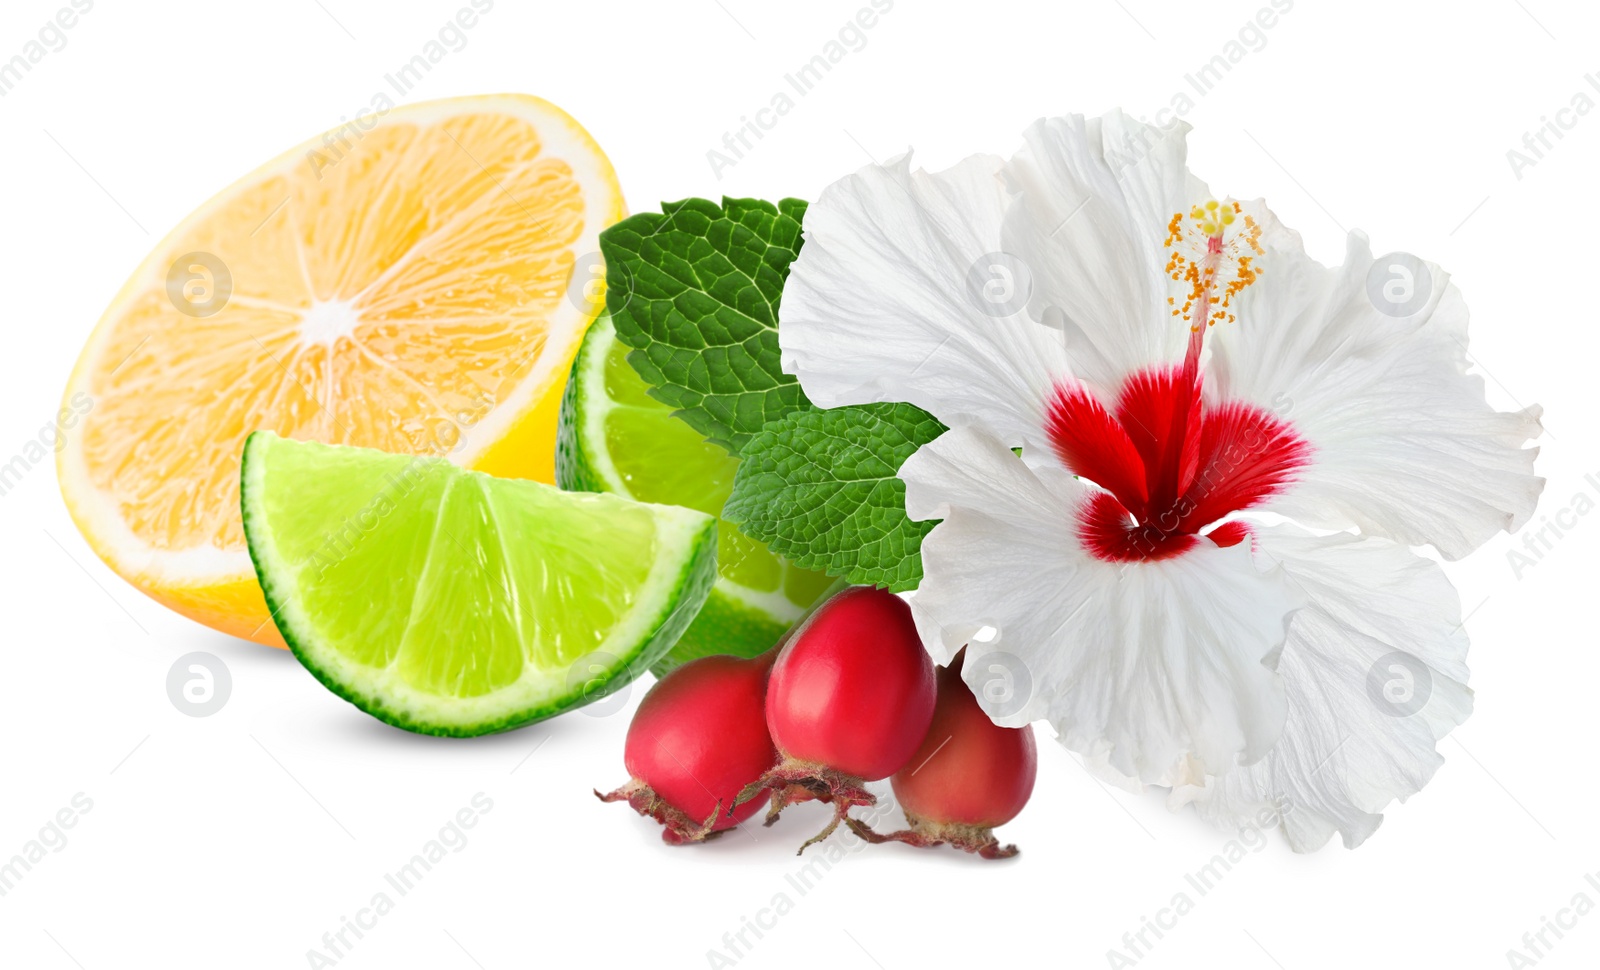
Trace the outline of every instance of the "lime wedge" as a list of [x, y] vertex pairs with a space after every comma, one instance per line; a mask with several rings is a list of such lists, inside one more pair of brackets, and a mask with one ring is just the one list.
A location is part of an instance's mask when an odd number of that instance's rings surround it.
[[660, 659], [698, 613], [715, 575], [716, 520], [694, 510], [638, 503], [615, 496], [571, 493], [530, 481], [506, 480], [460, 469], [446, 460], [289, 440], [261, 431], [247, 439], [242, 466], [242, 510], [249, 549], [277, 626], [301, 663], [334, 693], [389, 724], [421, 733], [466, 737], [514, 728], [582, 705], [610, 693]]
[[[557, 483], [570, 490], [607, 493], [639, 501], [667, 503], [718, 515], [731, 490], [738, 461], [719, 446], [706, 441], [686, 423], [672, 416], [672, 409], [648, 396], [647, 385], [627, 361], [628, 347], [617, 339], [610, 316], [602, 315], [590, 328], [576, 358], [561, 407], [556, 464]], [[705, 606], [668, 656], [652, 668], [659, 675], [691, 659], [710, 654], [753, 656], [767, 650], [834, 582], [824, 573], [801, 569], [740, 532], [734, 524], [722, 520], [719, 524], [718, 577]]]

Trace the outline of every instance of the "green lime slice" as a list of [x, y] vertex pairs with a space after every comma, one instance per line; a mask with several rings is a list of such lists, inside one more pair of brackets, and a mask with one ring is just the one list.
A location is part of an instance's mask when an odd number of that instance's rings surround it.
[[301, 663], [334, 692], [384, 722], [420, 733], [466, 737], [519, 727], [603, 697], [662, 658], [699, 610], [715, 577], [716, 519], [690, 509], [644, 504], [611, 495], [577, 494], [534, 482], [498, 479], [461, 469], [446, 460], [295, 441], [258, 431], [247, 440], [242, 466], [242, 510], [248, 546], [275, 622]]
[[[648, 396], [646, 383], [626, 360], [629, 348], [618, 340], [609, 315], [602, 315], [590, 328], [576, 358], [561, 408], [556, 467], [558, 484], [570, 490], [607, 493], [641, 501], [678, 505], [718, 516], [731, 490], [738, 461], [720, 446], [707, 442], [686, 423], [672, 416], [672, 409]], [[703, 609], [666, 658], [652, 668], [659, 675], [687, 661], [709, 654], [757, 655], [769, 648], [835, 582], [824, 573], [802, 569], [741, 533], [731, 522], [719, 521], [718, 577]]]

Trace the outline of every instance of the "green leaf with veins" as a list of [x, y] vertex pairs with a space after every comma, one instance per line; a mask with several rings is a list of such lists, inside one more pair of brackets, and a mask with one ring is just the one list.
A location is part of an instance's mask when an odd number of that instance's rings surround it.
[[896, 475], [901, 465], [920, 446], [940, 436], [947, 428], [926, 412], [904, 402], [797, 411], [766, 426], [746, 444], [723, 516], [803, 568], [820, 569], [853, 582], [883, 586], [897, 592], [916, 588], [922, 576], [920, 542], [937, 522], [909, 520], [904, 509], [905, 485]]
[[601, 232], [600, 248], [607, 266], [607, 303], [619, 339], [633, 350], [627, 359], [651, 386], [650, 395], [670, 406], [699, 433], [735, 454], [768, 422], [810, 405], [795, 378], [781, 371], [777, 331], [782, 287], [801, 245], [801, 222], [807, 203], [793, 198], [774, 204], [756, 199], [724, 199], [722, 205], [701, 198], [663, 204], [663, 213], [639, 213]]

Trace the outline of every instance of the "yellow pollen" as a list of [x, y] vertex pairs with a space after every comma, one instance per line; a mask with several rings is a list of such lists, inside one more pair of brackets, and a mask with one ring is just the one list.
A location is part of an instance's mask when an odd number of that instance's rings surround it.
[[1164, 272], [1181, 287], [1182, 301], [1169, 296], [1173, 316], [1188, 321], [1193, 332], [1220, 322], [1232, 322], [1236, 317], [1230, 310], [1234, 298], [1260, 276], [1254, 258], [1263, 254], [1261, 226], [1237, 202], [1212, 199], [1193, 206], [1186, 216], [1181, 212], [1174, 214], [1166, 227], [1165, 247], [1170, 251]]

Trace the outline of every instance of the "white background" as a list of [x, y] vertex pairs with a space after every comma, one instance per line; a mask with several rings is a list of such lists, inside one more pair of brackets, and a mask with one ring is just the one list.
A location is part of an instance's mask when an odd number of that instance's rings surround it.
[[[1447, 765], [1362, 848], [1294, 856], [1276, 835], [1201, 898], [1185, 882], [1228, 838], [1160, 800], [1105, 790], [1052, 742], [1043, 743], [1035, 799], [1002, 834], [1024, 849], [1009, 865], [891, 846], [852, 852], [802, 896], [786, 880], [817, 810], [692, 850], [663, 847], [653, 825], [588, 794], [621, 783], [625, 716], [571, 715], [507, 735], [464, 742], [414, 737], [374, 722], [320, 687], [288, 654], [229, 639], [167, 612], [105, 570], [72, 528], [47, 463], [0, 500], [0, 588], [6, 593], [0, 686], [0, 858], [17, 851], [80, 792], [94, 802], [68, 839], [0, 900], [0, 965], [32, 968], [299, 967], [478, 791], [494, 801], [469, 838], [353, 947], [339, 967], [713, 966], [707, 954], [785, 891], [794, 904], [737, 962], [740, 967], [1103, 967], [1123, 936], [1186, 890], [1196, 903], [1138, 967], [1504, 967], [1523, 934], [1568, 905], [1600, 863], [1595, 824], [1595, 571], [1600, 515], [1583, 518], [1518, 578], [1506, 555], [1522, 538], [1502, 536], [1450, 571], [1469, 615], [1476, 714], [1441, 745]], [[1299, 0], [1214, 90], [1201, 97], [1185, 81], [1266, 4], [1257, 0], [928, 3], [900, 0], [854, 51], [719, 181], [706, 155], [833, 37], [866, 0], [771, 4], [754, 1], [499, 3], [407, 100], [496, 91], [535, 92], [574, 113], [612, 156], [634, 212], [689, 195], [814, 196], [829, 180], [913, 146], [929, 168], [977, 151], [1010, 152], [1039, 115], [1120, 107], [1148, 116], [1188, 93], [1192, 167], [1219, 193], [1265, 198], [1321, 259], [1338, 259], [1346, 227], [1368, 231], [1376, 251], [1412, 251], [1451, 269], [1473, 309], [1472, 351], [1497, 406], [1545, 405], [1547, 434], [1537, 470], [1550, 481], [1536, 523], [1600, 489], [1596, 240], [1600, 113], [1583, 118], [1519, 180], [1505, 153], [1590, 86], [1600, 9], [1570, 1]], [[256, 164], [351, 115], [465, 3], [301, 0], [220, 4], [101, 1], [0, 104], [1, 461], [38, 435], [95, 320], [144, 253], [191, 209]], [[234, 694], [217, 715], [191, 719], [169, 703], [164, 680], [174, 659], [199, 649], [225, 660]], [[0, 14], [0, 60], [17, 53], [66, 0], [8, 0]], [[1593, 967], [1600, 958], [1600, 911], [1581, 918], [1539, 967]]]

